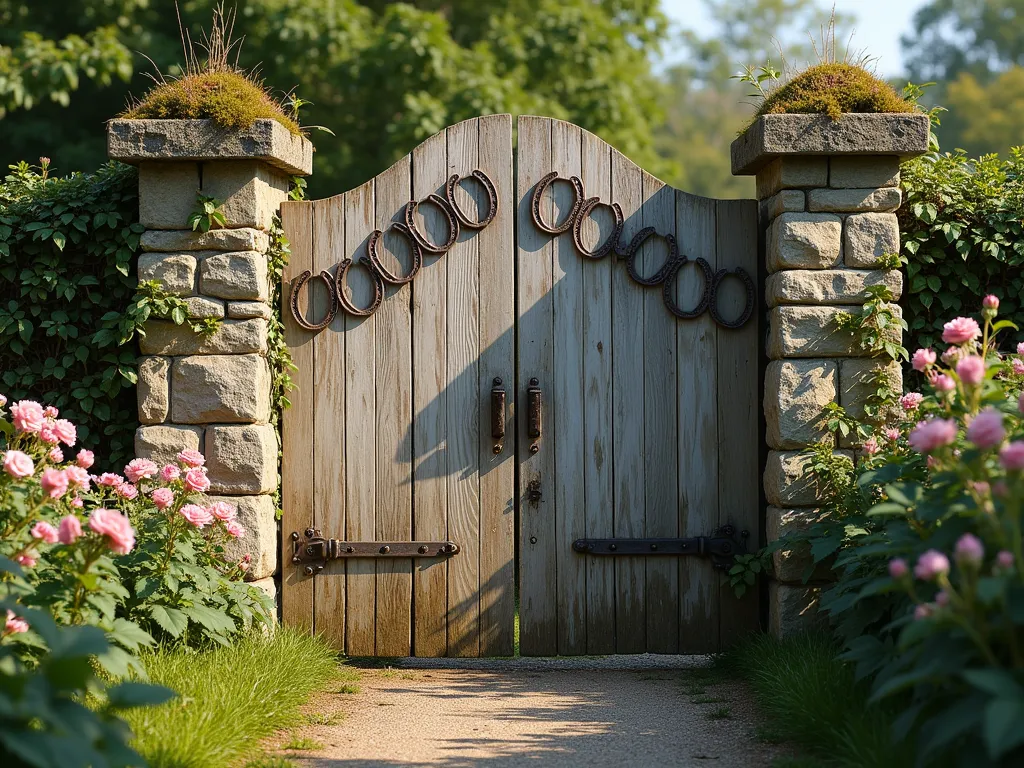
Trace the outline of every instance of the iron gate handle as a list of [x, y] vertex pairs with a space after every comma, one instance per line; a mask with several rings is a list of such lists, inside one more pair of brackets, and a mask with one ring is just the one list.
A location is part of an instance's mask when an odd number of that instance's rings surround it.
[[492, 449], [495, 456], [503, 451], [503, 440], [506, 429], [505, 413], [506, 393], [501, 377], [494, 377], [491, 392], [491, 435], [495, 442]]
[[527, 433], [532, 442], [530, 448], [530, 453], [537, 453], [539, 449], [539, 439], [542, 434], [542, 391], [539, 385], [539, 381], [536, 377], [529, 379], [529, 385], [527, 389], [527, 404], [528, 414]]

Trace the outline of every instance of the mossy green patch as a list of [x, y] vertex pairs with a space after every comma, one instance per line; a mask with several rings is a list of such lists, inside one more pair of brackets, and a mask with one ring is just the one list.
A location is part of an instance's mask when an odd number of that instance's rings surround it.
[[917, 106], [899, 95], [891, 86], [862, 67], [843, 63], [828, 63], [811, 67], [770, 93], [758, 111], [758, 115], [786, 113], [826, 114], [837, 120], [844, 113], [912, 113], [918, 111]]
[[256, 120], [267, 118], [276, 120], [294, 134], [301, 133], [297, 122], [286, 114], [282, 106], [271, 97], [260, 83], [240, 71], [217, 71], [187, 74], [179, 78], [166, 80], [153, 87], [140, 102], [124, 112], [121, 117], [131, 119], [212, 119], [217, 125], [236, 130], [249, 128]]

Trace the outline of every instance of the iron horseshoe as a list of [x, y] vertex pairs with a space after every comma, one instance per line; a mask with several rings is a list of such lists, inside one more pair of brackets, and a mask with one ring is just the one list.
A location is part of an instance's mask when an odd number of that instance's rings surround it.
[[675, 282], [681, 269], [689, 262], [689, 258], [682, 254], [674, 264], [666, 278], [663, 287], [663, 296], [665, 305], [672, 314], [681, 319], [693, 319], [704, 313], [710, 304], [714, 275], [710, 264], [702, 257], [696, 258], [694, 262], [703, 271], [704, 285], [700, 300], [692, 310], [681, 310], [675, 302], [674, 294]]
[[346, 312], [350, 315], [364, 317], [372, 315], [379, 307], [383, 300], [384, 292], [384, 284], [381, 275], [377, 272], [372, 263], [368, 263], [366, 267], [374, 283], [374, 300], [365, 308], [358, 308], [349, 300], [344, 291], [344, 287], [348, 271], [355, 264], [352, 259], [345, 259], [339, 263], [334, 280], [334, 286], [337, 299]]
[[[635, 234], [625, 252], [625, 258], [628, 272], [631, 278], [638, 284], [649, 287], [658, 285], [665, 281], [679, 257], [678, 245], [673, 235], [669, 234], [662, 235], [653, 227], [645, 227]], [[665, 240], [669, 251], [664, 264], [655, 274], [649, 277], [643, 277], [636, 268], [635, 259], [643, 244], [653, 236], [661, 237]], [[617, 254], [623, 255], [621, 249], [616, 249]]]
[[[579, 209], [574, 219], [573, 228], [573, 242], [578, 252], [586, 258], [597, 260], [603, 258], [611, 252], [617, 245], [624, 225], [624, 218], [622, 210], [618, 203], [602, 203], [599, 198], [595, 197], [586, 200]], [[602, 205], [611, 209], [615, 222], [613, 231], [606, 240], [592, 251], [587, 249], [582, 242], [582, 228], [583, 224], [592, 211]]]
[[[732, 270], [721, 269], [716, 272], [711, 284], [710, 297], [710, 313], [712, 318], [719, 326], [730, 329], [736, 329], [742, 327], [752, 315], [755, 304], [755, 288], [753, 280], [745, 270], [738, 267]], [[718, 309], [718, 290], [723, 280], [731, 276], [737, 278], [743, 283], [746, 295], [744, 308], [739, 317], [729, 322], [720, 316]]]
[[488, 200], [488, 210], [486, 215], [478, 221], [473, 221], [458, 205], [455, 195], [455, 189], [462, 177], [457, 174], [453, 174], [446, 183], [446, 196], [448, 204], [462, 226], [474, 230], [483, 229], [493, 221], [497, 214], [499, 205], [499, 201], [496, 189], [489, 177], [483, 172], [477, 169], [472, 171], [471, 176], [477, 180], [485, 189]]
[[330, 298], [330, 306], [327, 314], [323, 320], [317, 324], [310, 323], [303, 318], [299, 310], [298, 304], [300, 291], [312, 275], [311, 271], [307, 270], [298, 276], [292, 284], [289, 304], [293, 318], [300, 327], [310, 331], [318, 331], [327, 327], [336, 317], [338, 309], [338, 298], [332, 276], [326, 271], [321, 271], [317, 277], [323, 281], [327, 287]]
[[562, 224], [557, 226], [552, 226], [545, 223], [539, 211], [544, 190], [560, 177], [556, 171], [552, 171], [543, 177], [535, 186], [531, 202], [531, 211], [534, 222], [538, 229], [548, 234], [557, 235], [567, 231], [572, 227], [583, 204], [585, 193], [582, 180], [575, 176], [568, 178], [574, 189], [575, 195], [573, 206], [568, 216]]
[[[413, 238], [423, 250], [429, 253], [440, 255], [446, 253], [456, 241], [460, 233], [459, 221], [448, 205], [447, 201], [435, 194], [431, 194], [422, 201], [411, 201], [406, 204], [404, 214], [404, 223]], [[425, 202], [430, 202], [437, 206], [443, 213], [448, 223], [449, 233], [447, 241], [440, 245], [432, 243], [418, 231], [415, 219], [415, 212], [418, 206]]]
[[403, 285], [413, 280], [421, 268], [423, 259], [422, 249], [407, 227], [400, 222], [394, 222], [389, 228], [397, 231], [409, 240], [412, 254], [413, 264], [408, 273], [403, 276], [397, 276], [390, 272], [382, 263], [379, 253], [379, 245], [385, 232], [376, 228], [369, 236], [367, 247], [368, 258], [373, 270], [377, 273], [384, 282], [397, 286]]

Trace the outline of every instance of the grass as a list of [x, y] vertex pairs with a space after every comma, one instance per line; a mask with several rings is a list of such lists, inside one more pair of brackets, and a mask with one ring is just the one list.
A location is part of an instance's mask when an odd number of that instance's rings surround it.
[[341, 694], [357, 694], [361, 692], [360, 686], [351, 683], [347, 683], [340, 686], [336, 691], [336, 693]]
[[247, 762], [243, 768], [297, 768], [297, 764], [287, 758], [275, 757], [263, 757]]
[[[335, 682], [338, 667], [335, 653], [317, 639], [280, 627], [272, 637], [253, 636], [227, 648], [219, 648], [208, 652], [158, 651], [142, 657], [151, 681], [176, 689], [179, 697], [159, 707], [127, 710], [123, 715], [135, 733], [134, 746], [153, 768], [222, 768], [259, 755], [259, 740], [278, 729], [303, 722], [299, 709], [312, 693]], [[271, 768], [280, 764], [256, 762], [250, 765]]]
[[325, 726], [332, 726], [337, 724], [341, 721], [343, 717], [342, 713], [321, 713], [306, 714], [305, 719], [306, 723], [310, 725]]
[[300, 737], [294, 737], [280, 748], [285, 751], [316, 751], [322, 749], [324, 745], [322, 743], [312, 739]]
[[830, 636], [809, 634], [782, 641], [765, 635], [752, 636], [735, 648], [722, 662], [724, 668], [740, 675], [751, 685], [760, 708], [769, 722], [765, 727], [775, 738], [794, 743], [806, 751], [808, 757], [775, 765], [802, 768], [826, 764], [835, 768], [903, 768], [916, 764], [912, 745], [894, 741], [890, 726], [899, 714], [882, 706], [868, 703], [868, 694], [864, 685], [855, 680], [852, 668], [838, 659], [838, 648]]

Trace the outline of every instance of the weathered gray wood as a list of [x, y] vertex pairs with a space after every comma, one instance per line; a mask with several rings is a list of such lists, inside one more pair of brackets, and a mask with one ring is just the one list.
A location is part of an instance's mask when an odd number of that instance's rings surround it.
[[[515, 213], [512, 171], [512, 127], [510, 114], [479, 117], [479, 166], [494, 182], [499, 200], [498, 215], [492, 223], [476, 234], [480, 255], [480, 396], [481, 400], [479, 433], [480, 491], [480, 654], [486, 656], [511, 656], [514, 647], [515, 437], [516, 395], [514, 353], [514, 229]], [[506, 436], [503, 453], [495, 455], [492, 450], [489, 399], [494, 377], [500, 377], [506, 390]]]
[[[530, 199], [535, 184], [551, 170], [551, 123], [549, 119], [521, 116], [518, 122], [517, 237], [518, 291], [517, 321], [519, 328], [517, 390], [523, 397], [531, 378], [536, 378], [550, 398], [553, 366], [552, 324], [553, 320], [552, 284], [552, 238], [534, 227], [529, 211]], [[523, 655], [554, 655], [558, 651], [555, 582], [555, 488], [558, 482], [555, 473], [553, 442], [548, 434], [541, 435], [538, 452], [532, 454], [526, 427], [526, 403], [518, 412], [520, 499], [520, 650]], [[531, 487], [540, 492], [539, 500], [530, 501]], [[545, 205], [547, 216], [553, 215], [553, 203]], [[549, 409], [545, 414], [547, 424], [552, 423]]]
[[[329, 327], [314, 336], [313, 382], [315, 395], [314, 412], [313, 464], [316, 525], [329, 537], [335, 537], [345, 529], [346, 456], [345, 451], [345, 380], [339, 373], [345, 366], [344, 318], [338, 314]], [[345, 638], [345, 598], [346, 564], [343, 560], [327, 564], [314, 580], [316, 629], [333, 646], [343, 650]], [[313, 202], [314, 247], [312, 271], [333, 273], [338, 260], [336, 254], [344, 250], [345, 234], [343, 197], [339, 196]], [[318, 323], [328, 309], [330, 297], [321, 280], [310, 281], [307, 289], [314, 306], [314, 319]]]
[[[584, 262], [583, 267], [584, 298], [583, 303], [584, 433], [583, 441], [586, 524], [586, 536], [606, 538], [614, 536], [613, 482], [612, 381], [612, 280], [624, 277], [609, 255], [599, 262]], [[615, 562], [613, 558], [586, 558], [587, 608], [587, 654], [615, 653]], [[606, 202], [612, 201], [611, 149], [604, 141], [583, 130], [582, 177], [588, 197], [596, 196]], [[584, 243], [592, 249], [610, 236], [613, 222], [608, 209], [602, 206], [583, 226]]]
[[[761, 382], [758, 372], [758, 323], [756, 314], [743, 328], [735, 330], [720, 329], [718, 334], [719, 462], [719, 522], [732, 524], [750, 533], [750, 546], [757, 548], [760, 521], [758, 407]], [[742, 267], [754, 278], [757, 274], [757, 204], [754, 200], [717, 202], [718, 269]], [[741, 600], [736, 598], [726, 576], [721, 575], [720, 646], [727, 647], [745, 634], [758, 628], [758, 590], [749, 590]], [[731, 279], [722, 285], [720, 309], [724, 317], [730, 319], [736, 317], [743, 305], [744, 293], [737, 280]]]
[[[708, 535], [718, 526], [718, 426], [717, 327], [708, 313], [696, 319], [679, 323], [677, 330], [677, 422], [679, 531], [682, 536]], [[693, 558], [682, 558], [679, 563], [680, 653], [712, 653], [718, 649], [718, 620], [719, 600], [718, 577], [709, 561]], [[717, 262], [716, 239], [716, 201], [677, 191], [676, 196], [676, 230], [681, 252], [693, 262], [702, 257], [715, 269]], [[705, 287], [702, 275], [695, 263], [683, 268], [677, 278], [675, 293], [678, 306], [688, 310], [697, 304]]]
[[[314, 623], [313, 578], [304, 576], [301, 570], [291, 565], [287, 556], [291, 548], [290, 534], [294, 531], [301, 532], [313, 524], [313, 434], [314, 390], [313, 334], [301, 328], [291, 317], [290, 313], [285, 313], [285, 337], [296, 369], [291, 376], [296, 388], [289, 395], [292, 405], [283, 415], [282, 432], [283, 453], [282, 464], [282, 518], [281, 522], [282, 580], [281, 612], [283, 624], [312, 633]], [[312, 269], [313, 239], [313, 204], [303, 202], [287, 202], [282, 205], [282, 224], [291, 243], [291, 256], [282, 276], [284, 298], [290, 297], [293, 281], [301, 272]]]

